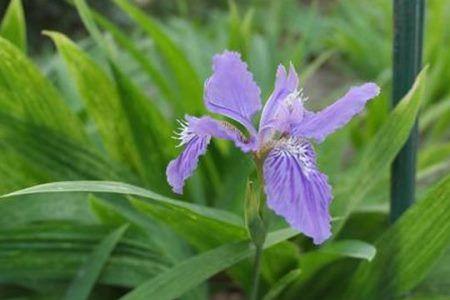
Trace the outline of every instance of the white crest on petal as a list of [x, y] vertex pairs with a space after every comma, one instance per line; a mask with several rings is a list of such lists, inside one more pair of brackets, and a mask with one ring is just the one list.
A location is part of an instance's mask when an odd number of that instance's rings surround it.
[[280, 155], [287, 156], [294, 156], [299, 162], [303, 166], [306, 176], [311, 170], [315, 168], [315, 156], [314, 151], [311, 144], [307, 141], [301, 138], [295, 137], [290, 137], [288, 138], [284, 138], [280, 139], [274, 148], [274, 151], [277, 151]]
[[179, 125], [178, 131], [174, 131], [174, 136], [171, 137], [180, 141], [180, 143], [175, 147], [180, 147], [184, 145], [190, 141], [195, 135], [195, 133], [191, 131], [189, 127], [189, 123], [185, 120], [178, 119], [177, 122]]

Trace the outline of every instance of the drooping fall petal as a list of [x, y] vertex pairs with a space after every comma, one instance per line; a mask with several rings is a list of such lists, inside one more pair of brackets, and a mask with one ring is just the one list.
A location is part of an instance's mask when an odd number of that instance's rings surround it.
[[315, 158], [315, 154], [311, 144], [304, 140], [296, 138], [289, 138], [281, 141], [268, 155], [264, 163], [264, 169], [265, 190], [267, 197], [267, 204], [273, 211], [284, 218], [292, 227], [313, 238], [314, 244], [321, 244], [331, 236], [331, 218], [329, 212], [329, 205], [332, 199], [331, 188], [327, 181], [327, 176], [321, 173], [317, 168]]

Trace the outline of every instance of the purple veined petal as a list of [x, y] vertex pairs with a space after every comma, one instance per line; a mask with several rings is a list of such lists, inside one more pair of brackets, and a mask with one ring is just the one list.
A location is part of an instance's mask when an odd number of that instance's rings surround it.
[[296, 125], [293, 131], [294, 136], [312, 138], [319, 142], [323, 141], [325, 137], [332, 133], [349, 122], [352, 118], [363, 110], [367, 102], [378, 95], [381, 89], [374, 83], [366, 83], [360, 86], [351, 88], [343, 97], [323, 110], [316, 113], [310, 113], [300, 122]]
[[234, 142], [236, 146], [240, 148], [245, 152], [256, 150], [257, 144], [255, 138], [251, 137], [248, 141], [240, 131], [227, 123], [215, 120], [207, 116], [199, 118], [190, 116], [185, 116], [186, 121], [181, 122], [181, 131], [178, 135], [180, 142], [180, 146], [184, 145], [185, 147], [181, 154], [175, 159], [170, 162], [166, 170], [167, 179], [174, 192], [181, 194], [182, 192], [185, 180], [192, 175], [197, 166], [200, 156], [204, 154], [210, 141], [211, 137], [215, 137], [229, 140]]
[[321, 173], [316, 167], [315, 154], [311, 144], [304, 140], [297, 138], [282, 139], [278, 145], [271, 150], [265, 160], [263, 168], [268, 207], [281, 216], [294, 228], [305, 234], [307, 236], [312, 237], [315, 244], [321, 244], [331, 236], [331, 218], [329, 212], [329, 208], [332, 198], [331, 188], [327, 181], [327, 176]]
[[205, 153], [211, 137], [209, 136], [192, 136], [185, 144], [185, 148], [181, 154], [175, 159], [170, 162], [166, 170], [166, 174], [168, 182], [172, 188], [175, 193], [182, 194], [183, 189], [185, 180], [192, 175], [198, 164], [199, 157]]
[[188, 115], [190, 126], [193, 131], [208, 135], [214, 137], [228, 140], [233, 141], [236, 146], [240, 148], [243, 152], [256, 151], [257, 149], [256, 137], [251, 135], [249, 139], [246, 139], [242, 133], [236, 128], [232, 125], [226, 122], [216, 120], [210, 117], [206, 116], [199, 118], [189, 117]]
[[246, 127], [251, 135], [256, 135], [256, 131], [252, 123], [252, 116], [261, 109], [260, 90], [256, 83], [254, 82], [252, 74], [248, 71], [247, 66], [241, 59], [240, 54], [235, 52], [225, 51], [221, 54], [215, 55], [213, 59], [213, 74], [205, 83], [204, 99], [206, 107], [212, 112], [224, 115], [237, 121]]
[[294, 96], [297, 92], [299, 81], [298, 76], [293, 65], [290, 63], [289, 73], [287, 73], [285, 68], [282, 64], [278, 66], [274, 89], [271, 95], [265, 105], [262, 112], [259, 128], [260, 141], [264, 142], [268, 135], [270, 135], [271, 131], [275, 129], [279, 131], [284, 131], [289, 124], [288, 119], [295, 116], [298, 119], [298, 114], [302, 114], [303, 108], [302, 103], [292, 103], [290, 110], [295, 114], [293, 115], [289, 111], [287, 106], [283, 105], [288, 98]]

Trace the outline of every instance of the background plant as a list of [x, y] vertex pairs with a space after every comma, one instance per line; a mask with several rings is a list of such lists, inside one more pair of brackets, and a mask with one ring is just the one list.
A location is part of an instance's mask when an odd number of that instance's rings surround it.
[[[90, 36], [75, 43], [68, 36], [49, 30], [42, 39], [50, 38], [58, 50], [55, 55], [33, 58], [27, 57], [26, 28], [20, 1], [13, 0], [3, 18], [0, 28], [0, 110], [0, 191], [6, 193], [45, 182], [72, 181], [31, 188], [0, 200], [0, 298], [67, 299], [116, 299], [122, 296], [126, 299], [207, 299], [212, 295], [233, 291], [244, 295], [251, 286], [251, 249], [243, 222], [245, 179], [254, 171], [251, 163], [226, 143], [215, 141], [187, 186], [184, 198], [175, 200], [167, 185], [164, 172], [167, 162], [175, 156], [175, 141], [169, 137], [183, 113], [202, 114], [202, 82], [210, 74], [210, 58], [224, 48], [239, 50], [247, 60], [265, 96], [271, 91], [274, 71], [278, 62], [293, 62], [298, 68], [314, 108], [322, 107], [343, 90], [326, 88], [336, 80], [343, 89], [359, 80], [374, 80], [382, 86], [384, 93], [369, 106], [368, 112], [318, 148], [320, 164], [334, 185], [334, 241], [315, 249], [306, 239], [287, 229], [278, 218], [273, 217], [262, 264], [262, 294], [267, 299], [339, 299], [358, 298], [364, 289], [366, 298], [381, 299], [393, 296], [405, 298], [449, 296], [448, 272], [450, 228], [450, 183], [447, 174], [450, 165], [449, 124], [450, 116], [449, 69], [450, 57], [445, 48], [449, 38], [448, 14], [450, 7], [445, 1], [429, 1], [426, 37], [426, 62], [430, 65], [427, 76], [422, 75], [415, 88], [393, 112], [389, 114], [390, 81], [391, 1], [339, 1], [327, 7], [293, 1], [261, 1], [239, 6], [233, 3], [225, 10], [210, 9], [202, 22], [186, 14], [158, 19], [124, 0], [114, 0], [114, 9], [126, 22], [118, 24], [81, 1], [75, 1], [72, 9], [78, 12]], [[422, 108], [420, 122], [421, 142], [418, 171], [419, 201], [393, 227], [387, 224], [388, 202], [388, 167], [405, 140], [421, 104]]]

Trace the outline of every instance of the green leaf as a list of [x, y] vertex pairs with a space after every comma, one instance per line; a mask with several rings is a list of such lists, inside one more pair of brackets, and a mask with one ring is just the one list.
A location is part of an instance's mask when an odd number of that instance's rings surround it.
[[279, 295], [283, 292], [283, 290], [287, 287], [293, 282], [298, 279], [301, 274], [301, 269], [294, 269], [281, 278], [278, 282], [276, 282], [274, 286], [267, 292], [263, 298], [263, 300], [270, 300], [279, 299]]
[[26, 27], [24, 13], [22, 4], [21, 0], [12, 0], [9, 5], [4, 16], [2, 21], [0, 25], [0, 35], [22, 50], [22, 52], [26, 52], [27, 45], [26, 44]]
[[140, 165], [138, 154], [133, 141], [130, 127], [120, 102], [120, 97], [113, 82], [104, 71], [75, 44], [62, 34], [54, 32], [46, 32], [46, 34], [52, 38], [66, 64], [71, 75], [75, 80], [79, 92], [86, 104], [89, 115], [93, 118], [107, 150], [111, 157], [130, 166], [133, 170], [137, 170]]
[[[175, 299], [215, 274], [254, 254], [255, 250], [251, 242], [246, 241], [229, 244], [226, 244], [214, 249], [200, 254], [187, 260], [164, 273], [144, 283], [134, 290], [124, 296], [121, 300], [138, 300], [142, 299], [167, 300]], [[292, 229], [283, 229], [268, 234], [264, 248], [268, 248], [276, 244], [286, 240], [299, 233]]]
[[167, 155], [175, 156], [172, 151], [166, 149], [174, 149], [173, 142], [169, 140], [172, 135], [169, 130], [171, 127], [163, 117], [161, 113], [151, 101], [145, 97], [142, 93], [124, 73], [113, 63], [111, 63], [111, 68], [113, 76], [119, 95], [119, 99], [130, 128], [131, 137], [135, 145], [139, 161], [136, 166], [140, 175], [148, 185], [156, 188], [160, 191], [168, 191], [168, 187], [165, 173], [160, 171], [165, 169], [170, 159]]
[[347, 182], [348, 189], [341, 193], [337, 194], [332, 204], [332, 215], [339, 217], [333, 227], [334, 237], [340, 231], [351, 213], [358, 205], [376, 183], [380, 180], [400, 149], [408, 138], [410, 130], [414, 124], [420, 105], [424, 90], [425, 75], [426, 69], [418, 75], [414, 84], [411, 89], [397, 106], [364, 151], [359, 161], [358, 169], [351, 176], [351, 182]]
[[181, 207], [178, 205], [166, 205], [160, 202], [150, 202], [132, 198], [131, 202], [139, 211], [170, 226], [172, 229], [187, 241], [198, 249], [203, 250], [210, 249], [226, 242], [232, 242], [241, 240], [247, 237], [247, 233], [242, 225], [232, 224], [225, 220], [209, 215], [196, 213], [186, 207]]
[[319, 271], [326, 266], [341, 259], [348, 258], [362, 259], [365, 260], [370, 261], [375, 257], [376, 249], [373, 245], [357, 240], [342, 240], [340, 241], [332, 242], [325, 245], [325, 246], [314, 251], [307, 252], [300, 257], [299, 261], [302, 272], [296, 283], [297, 286], [301, 286], [315, 275]]
[[97, 44], [98, 47], [105, 51], [105, 54], [109, 54], [109, 50], [106, 46], [106, 43], [100, 31], [96, 25], [93, 19], [92, 13], [87, 4], [84, 0], [74, 0], [74, 3], [80, 16], [82, 21], [89, 33]]
[[62, 194], [44, 195], [38, 195], [15, 197], [0, 199], [0, 215], [3, 215], [0, 219], [0, 228], [6, 229], [10, 228], [19, 227], [29, 223], [37, 223], [51, 220], [56, 221], [75, 222], [79, 224], [92, 224], [95, 220], [94, 216], [90, 213], [87, 203], [86, 196], [81, 194], [61, 195]]
[[106, 31], [112, 35], [116, 42], [128, 52], [139, 64], [139, 65], [148, 76], [152, 80], [156, 87], [160, 90], [161, 94], [165, 96], [169, 100], [176, 97], [176, 95], [173, 88], [171, 88], [168, 82], [150, 59], [149, 59], [136, 47], [135, 42], [128, 37], [127, 34], [120, 30], [118, 27], [98, 13], [92, 11], [95, 19], [101, 27], [103, 27]]
[[59, 133], [76, 141], [85, 143], [86, 136], [82, 129], [83, 125], [77, 117], [70, 110], [64, 102], [61, 96], [48, 80], [44, 77], [36, 66], [20, 51], [9, 42], [0, 37], [0, 111], [12, 116], [22, 121], [31, 122], [36, 126], [40, 126], [49, 128]]
[[[101, 226], [70, 225], [59, 222], [47, 223], [36, 225], [0, 230], [0, 282], [20, 284], [30, 282], [30, 278], [36, 283], [52, 281], [69, 281], [73, 279], [79, 269], [92, 254], [98, 243], [112, 228]], [[167, 269], [169, 265], [162, 254], [152, 248], [140, 238], [131, 235], [122, 239], [109, 259], [99, 278], [99, 283], [129, 287], [133, 287], [141, 283], [145, 280]]]
[[90, 195], [90, 201], [91, 207], [99, 219], [105, 224], [123, 224], [127, 222], [136, 226], [142, 230], [144, 235], [148, 237], [149, 241], [154, 245], [156, 249], [160, 249], [171, 262], [175, 263], [185, 259], [190, 254], [178, 236], [167, 228], [158, 224], [152, 219], [147, 217], [138, 211], [127, 201], [116, 201], [119, 199], [111, 199], [101, 198]]
[[229, 9], [230, 11], [229, 16], [230, 30], [229, 28], [228, 49], [235, 50], [241, 53], [244, 59], [247, 58], [249, 43], [251, 39], [251, 28], [254, 10], [250, 9], [246, 12], [243, 18], [241, 18], [236, 3], [233, 1], [229, 1]]
[[38, 179], [43, 177], [46, 181], [56, 179], [78, 179], [82, 178], [99, 179], [124, 179], [135, 183], [136, 179], [127, 170], [113, 163], [106, 161], [101, 154], [90, 148], [52, 129], [37, 125], [32, 122], [24, 122], [13, 117], [0, 113], [0, 124], [2, 140], [22, 161], [35, 168], [40, 171], [35, 175]]
[[361, 263], [351, 280], [343, 299], [390, 299], [398, 297], [409, 291], [420, 283], [433, 265], [446, 251], [450, 241], [450, 175], [443, 180], [424, 199], [414, 204], [375, 244], [378, 251], [377, 257], [370, 263]]
[[174, 79], [174, 85], [173, 89], [177, 92], [177, 98], [178, 102], [176, 108], [179, 115], [187, 113], [192, 114], [203, 112], [202, 93], [202, 85], [198, 76], [182, 50], [177, 46], [152, 18], [126, 0], [114, 0], [114, 2], [138, 24], [148, 35], [154, 42], [159, 51], [160, 56], [163, 58]]
[[8, 194], [3, 197], [7, 197], [30, 194], [71, 192], [108, 193], [131, 195], [148, 198], [159, 203], [164, 206], [184, 209], [193, 213], [194, 214], [217, 220], [221, 222], [239, 227], [242, 227], [242, 222], [239, 217], [229, 212], [188, 203], [171, 199], [148, 190], [139, 187], [124, 183], [105, 181], [69, 181], [67, 182], [58, 182], [39, 185]]
[[376, 253], [376, 249], [373, 245], [357, 240], [342, 240], [332, 243], [331, 243], [322, 248], [317, 251], [321, 253], [335, 255], [341, 257], [348, 257], [366, 260], [371, 261], [375, 257]]
[[110, 255], [125, 232], [128, 226], [125, 225], [115, 230], [103, 238], [101, 242], [96, 246], [91, 254], [78, 271], [77, 275], [72, 282], [67, 291], [65, 298], [67, 300], [81, 300], [88, 299], [89, 295]]

